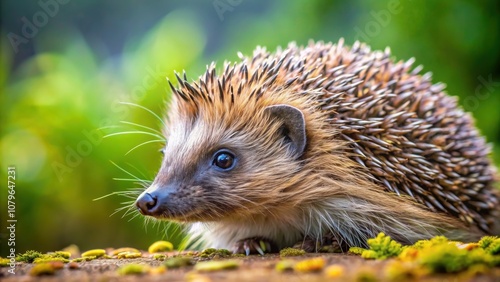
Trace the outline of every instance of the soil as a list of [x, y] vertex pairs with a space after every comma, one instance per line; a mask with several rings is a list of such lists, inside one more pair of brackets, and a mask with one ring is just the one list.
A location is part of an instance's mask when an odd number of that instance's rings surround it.
[[[387, 281], [384, 271], [384, 267], [389, 261], [366, 260], [358, 256], [350, 254], [308, 254], [297, 257], [285, 258], [298, 261], [314, 257], [321, 257], [325, 259], [327, 266], [334, 264], [342, 265], [345, 269], [344, 275], [335, 279], [327, 277], [324, 271], [314, 273], [278, 272], [275, 268], [276, 263], [281, 260], [278, 254], [267, 254], [263, 256], [253, 255], [246, 257], [229, 258], [241, 261], [240, 267], [233, 270], [223, 270], [203, 273], [195, 271], [192, 265], [175, 269], [168, 269], [165, 273], [159, 274], [119, 275], [116, 270], [121, 266], [132, 263], [137, 264], [145, 264], [153, 267], [163, 265], [162, 261], [155, 260], [146, 253], [144, 257], [133, 259], [99, 259], [78, 263], [79, 269], [70, 269], [66, 266], [53, 275], [36, 277], [29, 274], [33, 264], [23, 263], [17, 263], [15, 270], [15, 275], [8, 273], [9, 267], [0, 267], [0, 280], [5, 281], [124, 281], [139, 281], [143, 282], [150, 281], [284, 281], [289, 282], [302, 281]], [[500, 266], [479, 275], [474, 275], [463, 273], [459, 275], [454, 274], [425, 276], [421, 281], [483, 281], [500, 282]], [[368, 277], [362, 273], [371, 273]], [[175, 253], [165, 253], [171, 256]]]

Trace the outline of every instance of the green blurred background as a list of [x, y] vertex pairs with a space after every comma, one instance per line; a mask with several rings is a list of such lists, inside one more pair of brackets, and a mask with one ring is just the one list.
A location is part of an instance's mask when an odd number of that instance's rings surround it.
[[143, 135], [118, 135], [103, 139], [102, 134], [141, 129], [121, 122], [127, 121], [158, 129], [162, 126], [160, 121], [143, 109], [125, 105], [120, 102], [139, 104], [162, 116], [170, 93], [164, 77], [173, 77], [174, 70], [186, 70], [190, 79], [197, 78], [211, 61], [237, 60], [236, 51], [249, 55], [258, 44], [272, 50], [293, 40], [304, 45], [310, 39], [336, 42], [342, 36], [349, 45], [357, 39], [367, 42], [376, 50], [390, 46], [395, 58], [405, 60], [415, 56], [417, 65], [424, 64], [424, 72], [433, 71], [435, 81], [446, 82], [448, 94], [459, 96], [463, 107], [475, 115], [478, 126], [489, 141], [497, 145], [494, 155], [497, 165], [500, 160], [500, 37], [499, 1], [409, 1], [405, 0], [381, 1], [265, 1], [236, 0], [194, 1], [98, 1], [54, 0], [30, 1], [2, 0], [0, 81], [1, 89], [1, 191], [0, 256], [6, 256], [7, 166], [14, 165], [17, 171], [16, 206], [16, 253], [32, 249], [47, 251], [60, 249], [72, 243], [79, 245], [81, 249], [128, 246], [145, 249], [152, 241], [165, 238], [178, 243], [179, 235], [171, 230], [165, 232], [162, 224], [145, 224], [142, 217], [123, 216], [123, 211], [109, 217], [128, 198], [113, 196], [96, 201], [92, 200], [110, 193], [141, 187], [132, 181], [117, 181], [112, 178], [131, 178], [111, 162], [144, 179], [152, 179], [160, 164], [159, 142], [148, 143], [127, 154], [130, 149], [144, 142], [159, 138]]

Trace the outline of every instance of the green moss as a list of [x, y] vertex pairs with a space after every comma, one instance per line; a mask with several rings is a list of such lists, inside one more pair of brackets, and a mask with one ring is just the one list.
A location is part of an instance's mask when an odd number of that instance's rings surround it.
[[176, 268], [188, 266], [193, 265], [193, 262], [191, 258], [187, 257], [173, 257], [175, 258], [170, 258], [166, 260], [165, 259], [164, 265], [168, 268]]
[[153, 257], [156, 261], [157, 260], [164, 261], [165, 260], [167, 256], [163, 254], [154, 254]]
[[86, 256], [88, 257], [84, 257], [76, 258], [70, 261], [74, 262], [77, 262], [90, 261], [98, 258], [95, 256]]
[[48, 254], [46, 254], [52, 257], [58, 257], [68, 259], [71, 257], [71, 253], [70, 252], [62, 251], [56, 251], [56, 252]]
[[361, 255], [364, 251], [366, 251], [368, 250], [360, 247], [350, 247], [349, 252], [357, 255]]
[[33, 250], [29, 250], [23, 254], [18, 254], [16, 257], [16, 261], [21, 262], [31, 263], [37, 258], [43, 257], [41, 256], [43, 255], [39, 252]]
[[483, 264], [488, 266], [493, 264], [493, 257], [480, 248], [477, 248], [470, 251], [458, 248], [456, 244], [445, 243], [440, 245], [436, 245], [431, 248], [424, 249], [419, 254], [417, 260], [419, 264], [428, 268], [433, 272], [444, 273], [456, 273], [465, 270], [474, 265]]
[[[369, 250], [366, 250], [361, 253], [361, 257], [369, 259], [385, 259], [398, 256], [401, 252], [403, 248], [401, 244], [393, 240], [388, 236], [381, 232], [377, 236], [376, 238], [368, 239]], [[358, 249], [354, 251], [359, 251]]]
[[306, 253], [304, 250], [295, 248], [285, 248], [281, 250], [280, 251], [280, 257], [301, 256], [302, 256]]
[[493, 236], [488, 236], [484, 237], [477, 243], [469, 243], [465, 244], [457, 241], [451, 241], [443, 236], [437, 236], [428, 240], [423, 240], [417, 241], [413, 246], [402, 246], [383, 233], [379, 233], [377, 237], [368, 240], [369, 249], [365, 249], [357, 247], [350, 248], [350, 253], [359, 254], [366, 259], [384, 259], [397, 256], [399, 260], [400, 265], [389, 265], [387, 272], [388, 278], [395, 279], [422, 275], [422, 273], [455, 273], [463, 271], [471, 271], [475, 269], [486, 269], [489, 267], [500, 265], [500, 255], [495, 255], [500, 253], [500, 238]]
[[196, 256], [200, 258], [211, 258], [209, 259], [216, 258], [223, 258], [230, 257], [232, 254], [232, 252], [226, 249], [221, 249], [209, 248], [202, 251], [202, 252], [194, 256]]
[[484, 236], [478, 243], [478, 245], [488, 253], [492, 255], [500, 255], [500, 238], [496, 236]]
[[492, 265], [497, 267], [500, 266], [500, 255], [496, 255], [492, 257]]
[[149, 267], [147, 265], [137, 264], [128, 264], [121, 267], [117, 270], [117, 273], [120, 275], [137, 275], [145, 273], [149, 271]]
[[436, 236], [428, 240], [421, 240], [417, 241], [414, 245], [411, 246], [414, 248], [420, 250], [442, 244], [451, 242], [446, 237], [442, 236]]
[[496, 236], [483, 236], [478, 242], [479, 247], [483, 248], [484, 249], [488, 248], [498, 237]]

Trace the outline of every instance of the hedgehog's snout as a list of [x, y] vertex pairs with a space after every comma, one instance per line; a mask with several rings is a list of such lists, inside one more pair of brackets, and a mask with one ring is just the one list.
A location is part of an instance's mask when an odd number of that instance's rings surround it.
[[154, 187], [150, 187], [141, 194], [136, 200], [135, 205], [138, 209], [141, 214], [146, 215], [157, 217], [161, 215], [165, 212], [165, 207], [168, 206], [169, 197], [171, 193], [166, 189], [154, 189]]
[[146, 215], [151, 215], [155, 213], [159, 206], [158, 204], [158, 200], [157, 195], [152, 195], [149, 193], [142, 193], [138, 198], [135, 203], [136, 206], [141, 213], [141, 214]]

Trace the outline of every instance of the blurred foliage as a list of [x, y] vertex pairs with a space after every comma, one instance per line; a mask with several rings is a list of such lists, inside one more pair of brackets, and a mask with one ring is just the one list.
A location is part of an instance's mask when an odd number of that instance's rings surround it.
[[[92, 200], [107, 194], [141, 186], [133, 181], [117, 181], [112, 178], [131, 178], [119, 166], [142, 179], [152, 180], [160, 164], [161, 138], [136, 134], [111, 136], [103, 139], [102, 135], [116, 132], [144, 129], [122, 121], [136, 123], [155, 129], [161, 129], [161, 121], [141, 108], [119, 103], [128, 102], [143, 106], [162, 116], [169, 96], [165, 76], [172, 78], [174, 70], [186, 70], [190, 79], [196, 78], [210, 62], [235, 61], [237, 50], [249, 55], [256, 45], [266, 46], [270, 51], [293, 40], [304, 45], [310, 39], [336, 42], [342, 36], [349, 45], [357, 39], [367, 42], [376, 50], [390, 46], [395, 58], [405, 60], [415, 56], [417, 64], [424, 64], [424, 71], [433, 71], [435, 81], [446, 82], [449, 94], [458, 96], [465, 109], [473, 113], [481, 130], [490, 142], [500, 145], [500, 58], [499, 5], [497, 1], [387, 1], [250, 1], [246, 0], [184, 1], [67, 1], [57, 5], [57, 9], [27, 42], [13, 48], [8, 35], [23, 35], [24, 17], [33, 24], [35, 14], [45, 11], [38, 1], [2, 1], [1, 59], [0, 64], [1, 108], [1, 179], [6, 179], [7, 165], [13, 165], [17, 167], [16, 214], [18, 220], [16, 233], [17, 253], [32, 249], [43, 251], [56, 250], [75, 242], [82, 248], [133, 246], [144, 249], [152, 242], [164, 237], [177, 245], [180, 239], [178, 229], [164, 230], [164, 224], [144, 225], [142, 216], [122, 216], [124, 211], [109, 217], [127, 198], [112, 196], [96, 201]], [[0, 190], [2, 226], [5, 222], [7, 193], [3, 184]], [[6, 255], [6, 229], [1, 227], [1, 255]], [[500, 149], [494, 151], [495, 161], [500, 162]], [[128, 153], [132, 147], [151, 141]], [[43, 3], [60, 3], [53, 0], [42, 0]]]

